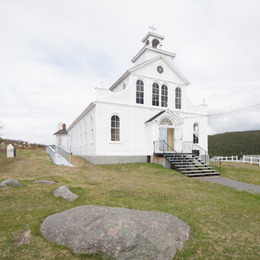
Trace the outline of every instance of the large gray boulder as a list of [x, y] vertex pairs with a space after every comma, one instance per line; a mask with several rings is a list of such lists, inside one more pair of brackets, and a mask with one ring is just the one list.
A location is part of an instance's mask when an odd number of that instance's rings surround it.
[[67, 186], [62, 186], [58, 188], [59, 189], [54, 190], [53, 195], [57, 197], [61, 196], [62, 197], [67, 200], [72, 201], [74, 201], [77, 197], [78, 199], [78, 195], [75, 194], [71, 192]]
[[3, 187], [11, 186], [18, 187], [23, 185], [18, 181], [14, 179], [7, 179], [3, 181], [2, 181], [0, 185]]
[[133, 210], [122, 208], [113, 208], [87, 205], [70, 209], [50, 216], [45, 219], [41, 226], [41, 232], [45, 238], [54, 243], [69, 247], [74, 253], [85, 254], [99, 254], [117, 259], [167, 260], [173, 258], [177, 250], [182, 248], [184, 241], [188, 239], [189, 233], [189, 227], [186, 223], [174, 216], [164, 213]]

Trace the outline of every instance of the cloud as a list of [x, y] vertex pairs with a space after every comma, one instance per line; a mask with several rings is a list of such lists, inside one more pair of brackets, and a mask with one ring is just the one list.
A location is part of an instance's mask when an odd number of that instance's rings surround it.
[[[101, 0], [93, 1], [75, 0], [36, 1], [30, 0], [19, 1], [13, 0], [2, 0], [0, 4], [0, 23], [5, 26], [0, 27], [1, 58], [0, 63], [0, 84], [1, 90], [0, 117], [6, 126], [5, 132], [7, 137], [47, 143], [52, 143], [52, 133], [56, 131], [56, 124], [61, 121], [70, 124], [95, 98], [95, 88], [103, 81], [105, 86], [109, 87], [132, 65], [130, 61], [142, 47], [141, 39], [148, 32], [148, 26], [154, 23], [158, 33], [165, 35], [164, 49], [177, 53], [174, 64], [191, 83], [187, 90], [194, 103], [200, 103], [205, 94], [210, 114], [228, 111], [258, 103], [260, 94], [260, 49], [260, 36], [258, 32], [260, 25], [259, 11], [260, 3], [256, 0], [247, 1], [223, 0], [218, 1], [164, 0], [159, 2], [154, 0], [138, 1]], [[259, 118], [259, 106], [252, 110], [209, 119], [210, 132], [214, 133], [237, 130], [260, 129], [256, 118]]]

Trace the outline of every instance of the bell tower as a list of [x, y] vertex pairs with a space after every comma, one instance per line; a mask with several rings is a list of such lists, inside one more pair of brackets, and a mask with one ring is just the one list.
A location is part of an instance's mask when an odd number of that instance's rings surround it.
[[160, 43], [164, 40], [164, 36], [154, 33], [156, 32], [153, 31], [158, 30], [153, 26], [152, 26], [148, 28], [152, 29], [152, 32], [148, 32], [144, 38], [142, 40], [145, 44], [146, 45], [156, 49], [161, 49], [162, 45], [162, 43]]
[[156, 29], [152, 26], [148, 27], [153, 31], [149, 31], [142, 40], [144, 44], [143, 48], [139, 51], [139, 52], [131, 61], [137, 65], [150, 59], [156, 56], [161, 55], [165, 56], [170, 60], [172, 60], [175, 56], [175, 54], [162, 50], [162, 43], [165, 37], [154, 32]]

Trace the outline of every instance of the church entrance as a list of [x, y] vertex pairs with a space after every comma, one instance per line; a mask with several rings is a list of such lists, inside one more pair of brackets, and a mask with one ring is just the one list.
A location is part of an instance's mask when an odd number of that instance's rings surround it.
[[169, 151], [173, 151], [174, 147], [174, 128], [160, 127], [159, 130], [159, 137], [160, 143], [159, 150], [162, 151], [164, 150]]

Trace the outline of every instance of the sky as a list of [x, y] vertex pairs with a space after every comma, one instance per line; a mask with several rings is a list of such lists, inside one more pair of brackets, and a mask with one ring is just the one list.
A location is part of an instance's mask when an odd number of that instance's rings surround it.
[[95, 98], [95, 87], [109, 87], [129, 68], [133, 66], [131, 60], [143, 46], [141, 40], [149, 30], [149, 26], [153, 25], [157, 28], [156, 33], [164, 35], [163, 49], [175, 53], [174, 65], [191, 84], [188, 87], [188, 95], [194, 104], [200, 104], [204, 96], [208, 106], [209, 119], [208, 130], [209, 134], [250, 130], [260, 130], [260, 70], [260, 0], [254, 0], [130, 0], [94, 0], [0, 0], [0, 125], [4, 123], [4, 129], [0, 130], [0, 137], [24, 140], [33, 143], [50, 144], [54, 143], [53, 133], [57, 131], [57, 125], [63, 121], [69, 126], [76, 118]]

